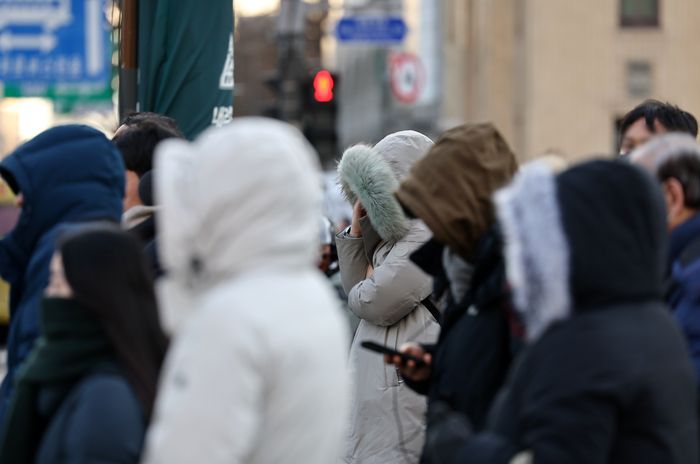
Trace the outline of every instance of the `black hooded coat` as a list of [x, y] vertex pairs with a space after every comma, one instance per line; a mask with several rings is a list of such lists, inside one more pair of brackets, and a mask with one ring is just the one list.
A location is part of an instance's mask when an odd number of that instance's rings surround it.
[[689, 464], [698, 462], [698, 434], [695, 374], [682, 336], [662, 300], [662, 282], [667, 251], [663, 201], [654, 183], [646, 174], [631, 166], [611, 162], [598, 161], [581, 164], [555, 177], [556, 200], [567, 249], [551, 251], [568, 253], [569, 273], [567, 282], [571, 309], [568, 317], [552, 324], [523, 353], [511, 373], [506, 388], [492, 410], [487, 432], [471, 435], [469, 423], [463, 415], [446, 410], [428, 435], [426, 448], [434, 453], [431, 463], [507, 463], [518, 452], [530, 452], [535, 463], [656, 463]]

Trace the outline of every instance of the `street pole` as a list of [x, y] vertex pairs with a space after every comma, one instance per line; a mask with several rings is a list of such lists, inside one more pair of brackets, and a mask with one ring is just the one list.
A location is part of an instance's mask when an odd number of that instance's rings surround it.
[[119, 72], [119, 116], [120, 122], [128, 114], [137, 110], [137, 95], [138, 47], [138, 0], [121, 0], [121, 12], [122, 16], [120, 52], [121, 60]]
[[298, 127], [301, 125], [302, 105], [299, 83], [305, 72], [305, 38], [304, 34], [305, 24], [305, 9], [302, 0], [281, 0], [278, 23], [277, 40], [279, 78], [280, 118]]

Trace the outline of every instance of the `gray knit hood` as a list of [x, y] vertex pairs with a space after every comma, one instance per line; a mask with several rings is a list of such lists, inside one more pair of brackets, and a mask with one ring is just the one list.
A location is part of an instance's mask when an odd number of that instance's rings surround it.
[[394, 194], [400, 183], [408, 174], [413, 164], [425, 155], [433, 145], [432, 139], [415, 131], [401, 131], [389, 135], [373, 146], [359, 144], [348, 148], [344, 153], [338, 167], [339, 181], [345, 196], [352, 205], [359, 199], [366, 211], [372, 225], [383, 240], [396, 242], [404, 237], [409, 228], [407, 220]]

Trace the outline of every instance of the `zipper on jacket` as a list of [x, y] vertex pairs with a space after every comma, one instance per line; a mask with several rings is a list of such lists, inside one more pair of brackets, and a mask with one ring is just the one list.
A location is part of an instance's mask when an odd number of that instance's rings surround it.
[[[398, 367], [394, 367], [395, 370], [397, 378], [397, 385], [401, 385], [404, 381], [400, 373], [400, 371]], [[397, 325], [394, 345], [394, 349], [398, 351], [399, 349], [398, 343], [399, 341], [399, 326]]]
[[[384, 368], [385, 386], [388, 388], [394, 388], [400, 385], [403, 381], [403, 380], [399, 373], [399, 369], [395, 367], [390, 368], [384, 363]], [[384, 343], [385, 346], [390, 346], [390, 331], [392, 328], [385, 328]], [[397, 334], [393, 343], [394, 349], [398, 349], [398, 328], [395, 329]], [[389, 378], [386, 371], [390, 371], [393, 370], [397, 378]]]

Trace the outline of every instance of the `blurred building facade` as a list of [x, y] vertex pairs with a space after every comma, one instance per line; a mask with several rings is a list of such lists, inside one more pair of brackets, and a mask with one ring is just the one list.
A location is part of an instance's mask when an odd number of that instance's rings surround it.
[[[337, 129], [339, 150], [356, 142], [375, 142], [391, 131], [414, 128], [434, 137], [449, 128], [465, 122], [492, 121], [497, 125], [522, 160], [548, 152], [558, 152], [573, 160], [597, 154], [611, 154], [616, 150], [618, 121], [627, 111], [645, 99], [654, 98], [677, 104], [700, 118], [700, 60], [696, 59], [694, 47], [700, 38], [700, 1], [696, 0], [438, 0], [331, 0], [323, 3], [328, 14], [305, 22], [307, 70], [323, 66], [339, 74]], [[264, 114], [264, 109], [274, 103], [275, 96], [264, 83], [264, 76], [277, 72], [276, 20], [274, 16], [239, 19], [237, 30], [235, 115]], [[335, 28], [342, 17], [401, 17], [408, 27], [405, 39], [398, 43], [338, 42]], [[411, 57], [418, 63], [417, 92], [410, 101], [396, 93], [397, 77], [393, 67], [397, 58]]]
[[[362, 142], [375, 142], [390, 132], [405, 129], [414, 129], [435, 137], [439, 132], [438, 122], [441, 113], [443, 63], [441, 30], [443, 2], [431, 0], [344, 0], [342, 16], [379, 17], [386, 16], [401, 17], [407, 25], [407, 35], [401, 43], [391, 44], [352, 42], [335, 42], [328, 66], [335, 68], [341, 77], [338, 126], [341, 146]], [[401, 59], [414, 60], [418, 71], [412, 78], [418, 91], [408, 99], [396, 90], [404, 77], [391, 66]], [[331, 20], [328, 26], [328, 35], [333, 36], [335, 24]], [[340, 19], [339, 14], [331, 19]]]
[[700, 3], [696, 0], [589, 0], [582, 2], [555, 0], [443, 0], [442, 23], [443, 95], [440, 120], [442, 128], [466, 121], [494, 121], [523, 160], [550, 151], [562, 152], [568, 159], [577, 159], [596, 154], [609, 154], [615, 149], [619, 119], [630, 109], [646, 98], [654, 98], [675, 103], [700, 118], [700, 64], [694, 46], [700, 39]]

